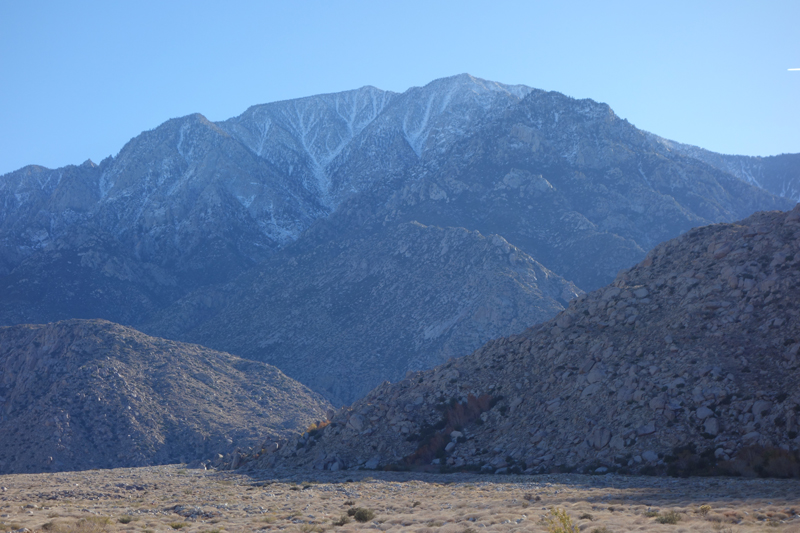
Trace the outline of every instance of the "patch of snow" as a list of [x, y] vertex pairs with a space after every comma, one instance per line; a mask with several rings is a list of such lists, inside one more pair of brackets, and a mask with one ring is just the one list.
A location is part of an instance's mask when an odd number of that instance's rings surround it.
[[434, 93], [429, 95], [422, 117], [418, 121], [418, 123], [415, 128], [411, 123], [413, 110], [409, 109], [404, 117], [402, 128], [406, 141], [419, 158], [422, 154], [422, 149], [429, 133], [427, 129], [428, 123], [430, 117], [431, 111], [436, 94]]
[[239, 195], [236, 196], [237, 200], [241, 203], [243, 207], [248, 208], [250, 207], [255, 199], [256, 195], [254, 194], [248, 197], [244, 197]]
[[638, 166], [638, 168], [639, 172], [645, 182], [650, 189], [654, 189], [653, 188], [642, 169], [641, 162]]

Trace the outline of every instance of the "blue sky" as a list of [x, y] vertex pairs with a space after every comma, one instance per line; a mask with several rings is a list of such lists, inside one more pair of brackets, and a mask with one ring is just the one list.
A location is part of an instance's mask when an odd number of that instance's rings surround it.
[[372, 85], [396, 91], [462, 72], [505, 83], [516, 83], [609, 103], [616, 113], [639, 127], [668, 138], [725, 153], [760, 155], [800, 152], [800, 73], [786, 70], [800, 65], [800, 1], [542, 2], [321, 1], [271, 2], [136, 1], [58, 2], [2, 0], [0, 8], [0, 175], [30, 163], [53, 167], [115, 155], [130, 138], [171, 118], [199, 111], [213, 121], [237, 115], [254, 104]]

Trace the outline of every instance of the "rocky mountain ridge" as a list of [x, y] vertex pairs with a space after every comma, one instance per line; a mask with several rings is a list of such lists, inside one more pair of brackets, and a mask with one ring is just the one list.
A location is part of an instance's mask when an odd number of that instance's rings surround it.
[[[558, 291], [519, 280], [535, 279], [553, 287], [573, 283], [578, 291], [595, 289], [613, 280], [617, 272], [641, 260], [650, 247], [699, 225], [740, 219], [759, 209], [786, 209], [792, 204], [708, 164], [657, 144], [602, 103], [459, 75], [396, 94], [370, 88], [255, 106], [234, 119], [214, 124], [199, 114], [172, 120], [131, 140], [113, 159], [52, 171], [30, 166], [0, 179], [0, 324], [41, 323], [71, 318], [104, 318], [137, 327], [148, 333], [207, 345], [284, 367], [290, 376], [315, 387], [339, 404], [382, 381], [472, 350], [487, 340], [543, 319], [559, 310]], [[444, 253], [437, 237], [441, 232], [471, 248], [483, 270], [467, 268], [473, 260], [467, 253]], [[480, 239], [496, 235], [517, 252], [501, 257]], [[473, 319], [498, 290], [504, 312]], [[317, 364], [298, 364], [326, 351], [325, 371]], [[356, 295], [360, 309], [332, 305]], [[405, 321], [392, 319], [392, 308], [416, 319]], [[343, 310], [353, 319], [344, 326], [334, 313]], [[296, 309], [305, 309], [303, 320], [286, 319]], [[421, 251], [402, 261], [403, 248]], [[452, 265], [451, 273], [435, 270], [438, 264]], [[511, 255], [526, 259], [510, 264]], [[488, 293], [468, 292], [478, 286]]]
[[675, 142], [650, 134], [650, 138], [656, 143], [682, 154], [704, 162], [712, 166], [766, 190], [778, 196], [788, 198], [794, 201], [800, 201], [800, 154], [782, 154], [774, 156], [762, 157], [719, 154], [694, 146]]
[[329, 403], [271, 366], [201, 347], [150, 337], [132, 329], [104, 321], [71, 320], [52, 324], [0, 327], [0, 474], [152, 465], [215, 459], [219, 453], [232, 452], [236, 447], [256, 446], [286, 438], [325, 417]]
[[800, 401], [800, 361], [800, 204], [790, 212], [760, 212], [738, 223], [703, 226], [655, 247], [640, 264], [620, 272], [613, 284], [575, 299], [552, 320], [531, 327], [520, 334], [491, 341], [472, 354], [425, 372], [410, 373], [399, 383], [381, 385], [350, 407], [340, 409], [324, 428], [305, 434], [283, 447], [281, 453], [251, 458], [253, 467], [301, 467], [322, 469], [442, 466], [446, 468], [471, 468], [500, 473], [508, 471], [666, 471], [677, 474], [710, 470], [723, 463], [731, 471], [748, 474], [800, 475], [798, 465]]

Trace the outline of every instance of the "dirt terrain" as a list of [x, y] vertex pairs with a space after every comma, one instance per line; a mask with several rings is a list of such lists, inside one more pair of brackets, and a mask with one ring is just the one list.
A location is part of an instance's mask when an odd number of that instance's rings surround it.
[[365, 529], [420, 532], [547, 531], [551, 509], [563, 510], [580, 531], [604, 533], [629, 531], [710, 532], [744, 532], [757, 531], [800, 532], [800, 480], [725, 478], [674, 478], [607, 475], [593, 476], [572, 474], [525, 476], [367, 472], [325, 472], [270, 478], [263, 471], [249, 473], [208, 471], [171, 466], [45, 474], [0, 475], [0, 531], [90, 532], [99, 531], [163, 532], [179, 530], [184, 532], [325, 531], [352, 531]]

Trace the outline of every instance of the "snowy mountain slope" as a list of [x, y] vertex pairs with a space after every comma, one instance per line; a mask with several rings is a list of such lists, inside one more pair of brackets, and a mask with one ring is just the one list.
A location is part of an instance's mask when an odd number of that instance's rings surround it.
[[252, 107], [239, 116], [223, 122], [218, 125], [237, 138], [259, 157], [269, 162], [287, 176], [291, 176], [307, 189], [315, 192], [322, 204], [329, 208], [334, 206], [330, 176], [330, 165], [356, 136], [378, 117], [397, 95], [371, 87], [364, 87], [358, 90], [261, 105]]
[[[403, 162], [403, 153], [421, 154], [427, 144], [443, 149], [465, 134], [475, 120], [518, 100], [530, 89], [519, 86], [509, 87], [463, 75], [436, 81], [423, 88], [414, 88], [401, 95], [368, 87], [356, 90], [252, 107], [239, 116], [215, 125], [198, 114], [171, 120], [132, 139], [115, 157], [104, 160], [99, 167], [90, 162], [54, 170], [31, 166], [0, 177], [0, 242], [4, 246], [0, 272], [8, 272], [32, 252], [59, 237], [73, 225], [91, 220], [133, 247], [143, 259], [192, 271], [197, 269], [189, 259], [209, 244], [208, 239], [235, 240], [226, 248], [244, 264], [263, 259], [272, 250], [296, 239], [310, 223], [334, 209], [342, 199], [371, 185], [377, 174], [390, 170], [405, 170], [416, 158]], [[405, 145], [386, 151], [386, 144], [396, 141], [399, 136]]]
[[237, 138], [256, 154], [318, 195], [319, 201], [329, 209], [335, 209], [344, 198], [372, 186], [387, 172], [407, 170], [421, 159], [429, 159], [443, 152], [470, 132], [478, 122], [488, 116], [494, 116], [520, 100], [533, 89], [521, 85], [509, 86], [463, 74], [434, 81], [423, 87], [415, 87], [399, 94], [368, 87], [341, 93], [329, 94], [251, 107], [241, 115], [218, 125]]

